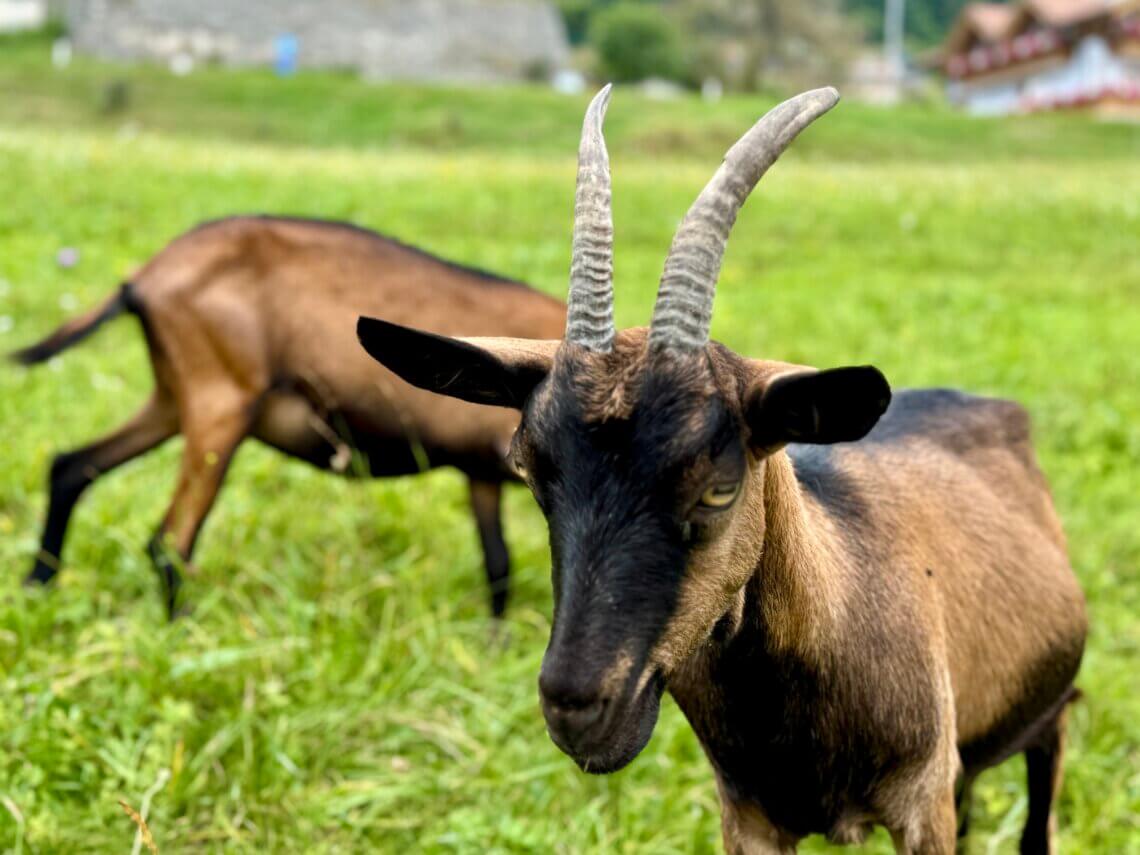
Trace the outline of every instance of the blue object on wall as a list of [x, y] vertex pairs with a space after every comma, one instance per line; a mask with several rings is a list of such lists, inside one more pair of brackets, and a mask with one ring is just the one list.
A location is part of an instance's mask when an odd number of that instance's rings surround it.
[[299, 40], [294, 34], [283, 34], [276, 37], [274, 41], [274, 67], [277, 74], [283, 76], [292, 75], [297, 69], [299, 50]]

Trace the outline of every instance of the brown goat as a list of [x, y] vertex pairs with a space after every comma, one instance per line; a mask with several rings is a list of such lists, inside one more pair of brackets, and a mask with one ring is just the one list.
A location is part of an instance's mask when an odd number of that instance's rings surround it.
[[717, 775], [725, 846], [730, 853], [787, 853], [811, 833], [844, 843], [861, 840], [875, 823], [887, 827], [900, 853], [953, 853], [959, 824], [955, 813], [976, 774], [1018, 752], [1026, 753], [1030, 801], [1021, 852], [1050, 852], [1051, 804], [1059, 786], [1064, 719], [1087, 634], [1083, 596], [1068, 562], [1062, 532], [1032, 450], [1026, 412], [1013, 403], [942, 390], [892, 391], [871, 366], [820, 371], [780, 362], [747, 359], [708, 339], [713, 294], [728, 233], [753, 186], [795, 136], [839, 99], [833, 89], [809, 92], [774, 109], [733, 147], [680, 226], [667, 259], [650, 328], [615, 332], [612, 317], [612, 234], [608, 162], [600, 130], [609, 89], [590, 105], [582, 135], [568, 321], [564, 341], [453, 340], [363, 318], [357, 332], [372, 356], [409, 382], [466, 400], [519, 408], [523, 416], [511, 452], [549, 521], [555, 602], [553, 630], [538, 683], [550, 737], [587, 772], [609, 772], [628, 764], [653, 733], [661, 692], [667, 687], [693, 726]]
[[94, 444], [57, 456], [51, 468], [49, 508], [40, 551], [27, 581], [45, 583], [57, 574], [67, 524], [76, 501], [95, 478], [182, 432], [185, 445], [175, 496], [149, 548], [163, 586], [165, 603], [173, 616], [181, 580], [178, 565], [189, 562], [197, 537], [240, 442], [249, 436], [317, 466], [350, 475], [401, 475], [443, 465], [455, 466], [469, 477], [471, 503], [482, 544], [494, 616], [504, 613], [510, 563], [500, 523], [501, 484], [515, 475], [503, 461], [518, 417], [503, 410], [447, 400], [413, 388], [391, 375], [380, 374], [350, 338], [360, 312], [379, 313], [444, 333], [548, 337], [558, 335], [565, 322], [565, 305], [522, 284], [447, 262], [364, 229], [339, 223], [270, 217], [237, 217], [201, 225], [173, 241], [97, 309], [67, 323], [43, 341], [12, 355], [25, 365], [41, 362], [86, 337], [104, 322], [126, 310], [139, 318], [147, 341], [156, 384], [153, 396], [129, 422]]

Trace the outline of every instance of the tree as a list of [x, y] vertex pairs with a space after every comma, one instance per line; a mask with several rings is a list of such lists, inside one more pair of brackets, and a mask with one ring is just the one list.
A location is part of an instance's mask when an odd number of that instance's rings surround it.
[[654, 5], [626, 2], [620, 2], [594, 15], [590, 27], [590, 40], [597, 50], [606, 77], [616, 81], [635, 81], [653, 77], [680, 80], [686, 74], [681, 36], [675, 24]]

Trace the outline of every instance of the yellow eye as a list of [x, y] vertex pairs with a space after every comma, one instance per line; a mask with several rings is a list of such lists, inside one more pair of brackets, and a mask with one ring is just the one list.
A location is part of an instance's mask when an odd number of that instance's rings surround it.
[[699, 502], [703, 506], [713, 508], [725, 508], [732, 504], [738, 495], [740, 488], [740, 482], [713, 484], [702, 495]]

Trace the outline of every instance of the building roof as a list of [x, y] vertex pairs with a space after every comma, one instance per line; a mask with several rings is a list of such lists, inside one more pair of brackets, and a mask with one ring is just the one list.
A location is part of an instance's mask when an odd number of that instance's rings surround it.
[[1022, 13], [1030, 15], [1038, 21], [1049, 26], [1066, 26], [1109, 15], [1117, 4], [1109, 0], [1024, 0], [1020, 5]]
[[1019, 11], [1019, 7], [1014, 5], [1007, 5], [1002, 3], [976, 2], [967, 5], [963, 11], [963, 16], [977, 35], [987, 41], [997, 40], [1005, 36], [1016, 17]]
[[969, 48], [971, 41], [994, 42], [1004, 38], [1021, 11], [1019, 6], [988, 2], [972, 2], [963, 7], [955, 24], [947, 38], [944, 49], [946, 54], [959, 53]]
[[977, 2], [968, 3], [961, 11], [942, 48], [943, 58], [965, 53], [976, 45], [991, 46], [1010, 41], [1023, 34], [1035, 26], [1051, 30], [1112, 18], [1123, 20], [1140, 11], [1140, 0], [1019, 0], [1011, 3]]

